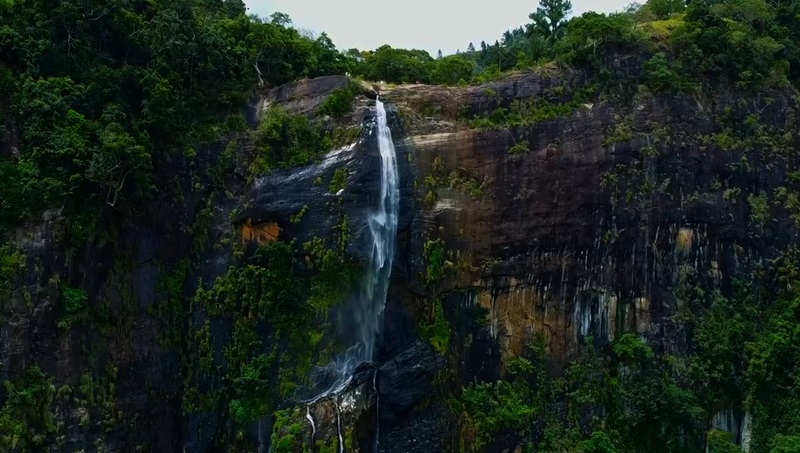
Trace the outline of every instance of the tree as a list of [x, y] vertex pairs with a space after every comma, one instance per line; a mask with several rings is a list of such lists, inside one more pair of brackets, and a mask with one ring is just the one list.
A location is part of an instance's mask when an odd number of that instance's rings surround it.
[[435, 60], [426, 51], [420, 50], [394, 49], [386, 44], [366, 56], [361, 76], [373, 80], [381, 80], [392, 83], [422, 82], [427, 83], [430, 79], [430, 74], [433, 68]]
[[288, 27], [292, 25], [292, 21], [288, 14], [280, 12], [274, 12], [270, 17], [271, 23], [275, 25], [283, 26], [284, 27]]
[[467, 51], [469, 53], [474, 53], [476, 50], [472, 42], [470, 42], [468, 46]]
[[436, 58], [438, 59], [442, 59], [443, 56], [442, 51], [440, 48], [437, 53], [437, 57]]
[[326, 32], [322, 32], [314, 41], [313, 59], [311, 58], [305, 73], [309, 77], [314, 77], [327, 74], [340, 74], [345, 73], [348, 69], [347, 57], [338, 51]]
[[553, 43], [562, 37], [565, 32], [566, 19], [573, 9], [570, 0], [541, 0], [536, 12], [530, 14], [529, 17], [533, 22], [529, 27], [529, 34], [535, 33], [543, 35], [549, 42]]
[[503, 45], [507, 45], [512, 41], [513, 37], [513, 36], [510, 30], [507, 30], [503, 33], [502, 38], [502, 43]]
[[232, 19], [240, 16], [246, 14], [246, 6], [242, 0], [225, 0], [224, 4], [224, 8], [228, 17]]
[[472, 76], [474, 64], [472, 61], [460, 55], [451, 55], [437, 60], [435, 68], [432, 74], [432, 82], [438, 84], [453, 85], [457, 84], [460, 80], [469, 80]]

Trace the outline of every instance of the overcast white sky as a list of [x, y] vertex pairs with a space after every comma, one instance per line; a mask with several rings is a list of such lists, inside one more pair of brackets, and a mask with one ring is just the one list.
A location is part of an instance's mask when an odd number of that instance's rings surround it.
[[[317, 32], [326, 31], [339, 49], [357, 48], [363, 50], [374, 49], [384, 44], [400, 48], [414, 48], [427, 50], [434, 56], [439, 48], [446, 54], [455, 53], [456, 49], [465, 50], [471, 40], [477, 48], [482, 40], [492, 44], [505, 30], [517, 27], [529, 21], [528, 14], [534, 11], [538, 5], [537, 0], [492, 0], [479, 2], [470, 0], [479, 7], [470, 7], [468, 1], [446, 0], [396, 0], [392, 1], [360, 0], [245, 0], [250, 12], [264, 17], [276, 11], [287, 13], [292, 19], [296, 28], [313, 30]], [[572, 0], [574, 14], [578, 15], [589, 10], [601, 12], [610, 12], [622, 9], [633, 0]]]

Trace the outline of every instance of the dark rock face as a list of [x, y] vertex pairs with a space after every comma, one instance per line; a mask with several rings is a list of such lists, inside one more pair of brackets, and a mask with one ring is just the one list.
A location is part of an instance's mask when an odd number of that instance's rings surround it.
[[[230, 234], [229, 216], [237, 202], [217, 193], [203, 176], [198, 176], [209, 188], [192, 192], [189, 165], [164, 164], [161, 168], [186, 195], [184, 203], [176, 204], [168, 193], [137, 223], [122, 225], [112, 216], [106, 219], [119, 232], [113, 239], [84, 244], [71, 244], [67, 235], [67, 220], [57, 211], [46, 211], [40, 224], [27, 226], [18, 230], [14, 243], [25, 256], [25, 270], [10, 293], [0, 295], [5, 321], [0, 326], [0, 380], [17, 381], [32, 366], [38, 366], [46, 376], [52, 376], [61, 394], [50, 407], [56, 421], [64, 426], [47, 451], [129, 451], [142, 446], [155, 451], [174, 451], [183, 443], [199, 445], [194, 451], [206, 450], [209, 434], [184, 429], [185, 424], [191, 426], [181, 409], [183, 372], [179, 354], [164, 345], [165, 332], [181, 329], [182, 319], [158, 317], [150, 311], [165, 298], [161, 283], [169, 268], [191, 254], [193, 238], [179, 229], [180, 222], [196, 218], [201, 200], [211, 199], [215, 209], [206, 221], [206, 239], [219, 245], [222, 233]], [[59, 282], [68, 286], [84, 288], [88, 297], [71, 330], [58, 326], [65, 316]], [[230, 247], [218, 246], [204, 253], [197, 273], [212, 279], [226, 270], [230, 257]], [[225, 148], [224, 143], [198, 148], [197, 162], [217, 161]], [[241, 190], [240, 181], [232, 175], [224, 181], [229, 191]], [[83, 387], [83, 375], [92, 377], [92, 386]], [[174, 178], [174, 174], [184, 174], [186, 179]], [[0, 401], [8, 397], [2, 390]], [[92, 328], [84, 327], [91, 320]]]
[[295, 113], [309, 114], [316, 111], [316, 110], [330, 93], [337, 89], [343, 88], [350, 80], [350, 78], [342, 75], [334, 75], [320, 77], [313, 79], [305, 79], [276, 87], [270, 90], [264, 97], [260, 99], [262, 108], [272, 104], [278, 104]]
[[[476, 271], [452, 274], [437, 290], [467, 289], [460, 299], [448, 303], [479, 304], [490, 310], [490, 329], [505, 357], [519, 354], [525, 338], [537, 332], [545, 334], [550, 351], [556, 359], [567, 360], [585, 335], [613, 340], [620, 332], [634, 330], [656, 341], [664, 340], [667, 320], [677, 308], [670, 295], [682, 279], [679, 270], [690, 265], [692, 274], [703, 279], [711, 272], [719, 282], [747, 267], [746, 257], [767, 257], [769, 247], [784, 247], [796, 232], [796, 224], [779, 214], [764, 231], [755, 234], [748, 204], [742, 199], [726, 199], [724, 186], [771, 191], [781, 186], [794, 163], [780, 169], [768, 165], [767, 152], [748, 156], [749, 171], [736, 164], [744, 155], [701, 144], [702, 139], [720, 131], [718, 119], [735, 99], [711, 101], [678, 97], [670, 100], [643, 98], [634, 106], [605, 104], [585, 105], [568, 117], [510, 130], [466, 130], [431, 133], [428, 126], [416, 127], [401, 148], [413, 155], [420, 179], [435, 173], [438, 160], [443, 176], [461, 169], [491, 183], [480, 196], [470, 196], [454, 187], [440, 187], [436, 202], [419, 210], [407, 253], [411, 277], [424, 273], [424, 263], [418, 260], [425, 237], [444, 238], [448, 249], [466, 256]], [[564, 82], [527, 75], [494, 89], [513, 98], [546, 95], [547, 88]], [[386, 96], [402, 108], [442, 98], [442, 87], [397, 88]], [[767, 104], [754, 100], [763, 122], [790, 132], [781, 113], [795, 106], [791, 98], [776, 95], [781, 99]], [[476, 109], [486, 100], [475, 93], [483, 87], [447, 94], [449, 102]], [[621, 194], [602, 182], [611, 174], [623, 183], [648, 185], [648, 189], [621, 187]], [[608, 136], [622, 123], [634, 132], [615, 143], [609, 143]], [[524, 138], [529, 143], [526, 154], [509, 154], [509, 149]], [[668, 131], [669, 140], [658, 139]]]
[[380, 425], [389, 431], [400, 420], [417, 404], [430, 394], [433, 384], [433, 379], [437, 371], [443, 370], [445, 365], [443, 357], [430, 345], [421, 341], [417, 341], [404, 351], [384, 364], [379, 370], [378, 387], [377, 391], [382, 407], [380, 414]]

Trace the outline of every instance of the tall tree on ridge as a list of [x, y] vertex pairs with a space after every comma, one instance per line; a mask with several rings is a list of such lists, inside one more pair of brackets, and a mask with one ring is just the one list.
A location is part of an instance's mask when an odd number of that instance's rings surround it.
[[566, 28], [566, 19], [572, 10], [571, 0], [541, 0], [536, 11], [528, 16], [533, 22], [528, 29], [528, 34], [538, 34], [543, 36], [551, 43], [556, 41], [564, 35]]
[[275, 12], [270, 15], [270, 22], [273, 24], [285, 27], [288, 27], [292, 25], [292, 21], [289, 15], [285, 13], [279, 12]]

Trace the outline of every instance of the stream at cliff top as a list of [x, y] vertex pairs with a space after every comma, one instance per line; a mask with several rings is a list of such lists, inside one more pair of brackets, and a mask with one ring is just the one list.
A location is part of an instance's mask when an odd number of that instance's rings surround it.
[[[380, 191], [377, 208], [367, 216], [370, 235], [371, 250], [364, 278], [353, 311], [353, 319], [348, 324], [357, 330], [357, 342], [327, 367], [329, 376], [334, 383], [306, 403], [310, 404], [327, 397], [334, 397], [347, 388], [358, 365], [373, 361], [387, 295], [393, 260], [398, 220], [399, 202], [399, 180], [396, 155], [384, 105], [380, 100], [376, 98], [376, 123], [370, 134], [376, 133], [381, 163]], [[341, 426], [337, 426], [340, 439], [340, 452], [344, 450], [341, 440]], [[314, 422], [307, 411], [307, 418], [315, 431]], [[337, 398], [337, 425], [340, 425], [338, 402]]]

